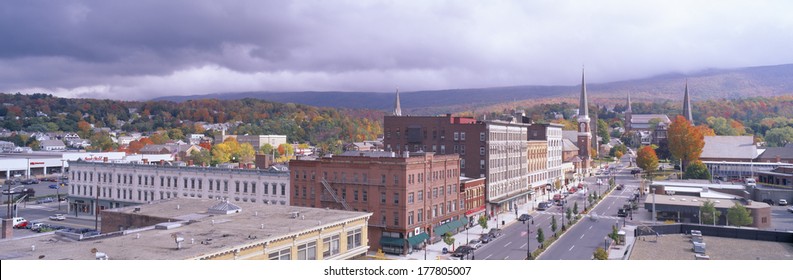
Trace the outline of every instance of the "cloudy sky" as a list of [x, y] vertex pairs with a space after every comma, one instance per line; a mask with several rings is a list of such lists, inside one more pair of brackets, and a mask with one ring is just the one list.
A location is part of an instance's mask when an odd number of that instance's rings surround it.
[[323, 91], [327, 90], [391, 92], [396, 86], [404, 91], [521, 85], [574, 85], [580, 81], [581, 66], [586, 65], [588, 82], [596, 83], [644, 77], [671, 72], [691, 72], [707, 68], [726, 68], [793, 63], [793, 1], [429, 1], [204, 1], [200, 0], [166, 1], [159, 0], [99, 1], [19, 1], [4, 4], [0, 12], [0, 92], [43, 92], [65, 97], [90, 97], [139, 100], [168, 95], [184, 95], [246, 91]]

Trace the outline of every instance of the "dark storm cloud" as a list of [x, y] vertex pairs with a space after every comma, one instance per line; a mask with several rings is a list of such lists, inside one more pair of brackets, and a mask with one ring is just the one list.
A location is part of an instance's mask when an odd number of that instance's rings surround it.
[[566, 2], [522, 1], [487, 2], [467, 1], [182, 1], [20, 1], [0, 10], [0, 92], [50, 92], [58, 95], [142, 99], [161, 95], [260, 90], [361, 90], [390, 91], [395, 85], [410, 90], [538, 84], [574, 84], [582, 63], [587, 65], [589, 80], [593, 82], [633, 78], [674, 71], [691, 71], [709, 67], [734, 67], [793, 62], [790, 36], [793, 32], [788, 2], [645, 2], [638, 4], [631, 1]]

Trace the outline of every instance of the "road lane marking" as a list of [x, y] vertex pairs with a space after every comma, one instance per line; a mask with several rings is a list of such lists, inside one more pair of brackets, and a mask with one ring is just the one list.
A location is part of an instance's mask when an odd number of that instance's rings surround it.
[[491, 254], [486, 257], [484, 258], [487, 259], [488, 259], [493, 255]]
[[505, 248], [511, 244], [513, 242], [509, 242], [503, 246], [505, 247]]
[[570, 251], [574, 248], [574, 244], [573, 247], [572, 245], [568, 251]]
[[527, 243], [525, 243], [519, 248], [521, 249], [525, 248], [527, 245]]
[[588, 228], [591, 229], [592, 229], [593, 225], [592, 225]]
[[585, 236], [584, 235], [583, 233], [579, 239], [581, 239]]
[[506, 260], [510, 257], [508, 256], [507, 256], [503, 259]]

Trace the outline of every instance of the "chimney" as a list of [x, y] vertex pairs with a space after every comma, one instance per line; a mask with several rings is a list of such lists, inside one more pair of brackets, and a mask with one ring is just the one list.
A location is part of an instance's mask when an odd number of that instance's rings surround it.
[[107, 163], [108, 161], [108, 157], [103, 157], [103, 162]]
[[144, 164], [149, 164], [149, 160], [147, 158], [143, 158], [142, 160]]

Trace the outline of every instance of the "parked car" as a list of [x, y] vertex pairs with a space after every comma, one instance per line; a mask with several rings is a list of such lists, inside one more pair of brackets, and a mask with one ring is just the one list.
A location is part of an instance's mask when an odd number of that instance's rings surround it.
[[616, 186], [616, 190], [623, 190], [624, 186], [624, 184], [619, 184]]
[[481, 242], [481, 243], [485, 244], [489, 243], [492, 239], [492, 237], [488, 234], [482, 234], [479, 239]]
[[490, 229], [489, 233], [490, 237], [494, 239], [497, 238], [502, 235], [502, 233], [500, 229], [498, 229], [492, 228], [494, 229]]
[[47, 197], [39, 199], [35, 202], [38, 204], [49, 203], [54, 201], [55, 200], [51, 197]]
[[13, 228], [24, 228], [28, 226], [29, 222], [25, 219], [22, 217], [14, 217], [13, 220]]
[[793, 213], [793, 206], [791, 206], [787, 208], [788, 211], [792, 213]]
[[457, 257], [462, 258], [466, 256], [474, 250], [475, 249], [471, 247], [466, 245], [462, 245], [462, 246], [457, 247], [452, 254], [453, 257]]
[[41, 232], [42, 228], [46, 226], [42, 223], [38, 222], [34, 223], [33, 223], [30, 228], [32, 231]]
[[532, 218], [531, 215], [527, 214], [521, 214], [518, 219], [518, 221], [524, 222], [530, 220]]
[[626, 209], [622, 208], [620, 209], [618, 209], [617, 216], [620, 217], [625, 217], [627, 216], [627, 212]]
[[787, 200], [783, 199], [779, 199], [778, 204], [778, 205], [782, 206], [786, 206], [788, 204]]
[[481, 247], [483, 243], [481, 240], [477, 239], [474, 239], [469, 241], [468, 246], [473, 247], [471, 248], [477, 249]]
[[61, 214], [55, 214], [49, 217], [50, 220], [62, 221], [66, 219], [65, 215]]
[[57, 189], [60, 187], [56, 184], [53, 184], [48, 186], [50, 189]]
[[761, 201], [765, 203], [766, 203], [772, 206], [776, 205], [775, 204], [775, 202], [771, 199], [765, 199]]
[[632, 175], [641, 173], [641, 169], [635, 168], [637, 169], [632, 169], [631, 172]]
[[551, 202], [542, 202], [538, 204], [538, 206], [537, 210], [539, 211], [543, 211], [548, 209], [554, 204]]

